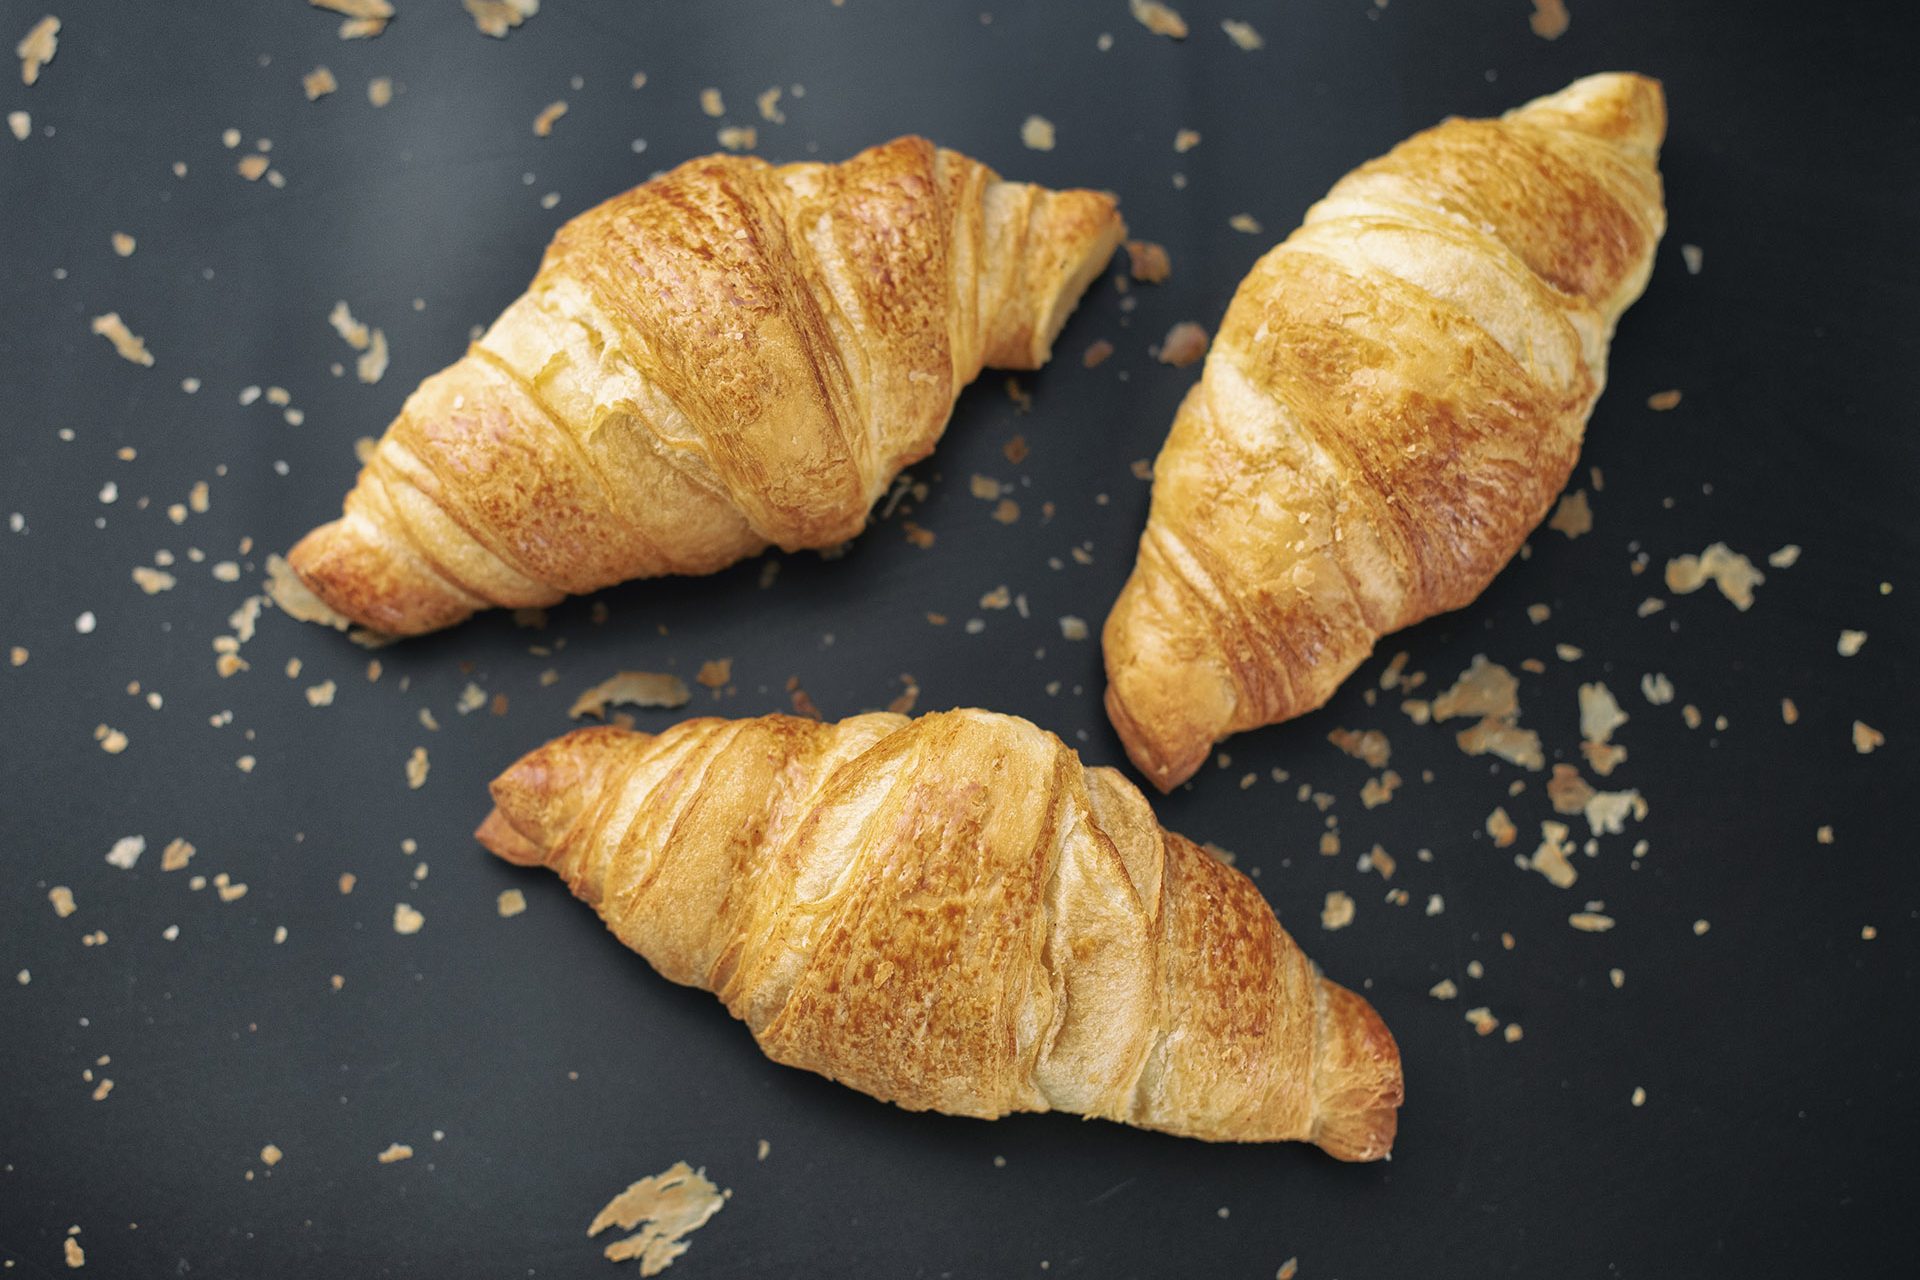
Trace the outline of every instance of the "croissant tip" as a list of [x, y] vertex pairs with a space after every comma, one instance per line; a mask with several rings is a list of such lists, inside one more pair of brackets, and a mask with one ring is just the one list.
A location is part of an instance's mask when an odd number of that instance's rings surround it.
[[1321, 982], [1326, 1001], [1321, 1059], [1316, 1076], [1316, 1121], [1311, 1140], [1334, 1158], [1348, 1162], [1369, 1162], [1389, 1157], [1397, 1130], [1397, 1112], [1404, 1099], [1404, 1081], [1400, 1055], [1393, 1036], [1374, 1007], [1359, 995], [1322, 977]]
[[476, 607], [473, 599], [425, 568], [394, 552], [362, 519], [343, 517], [314, 528], [288, 552], [287, 562], [300, 583], [332, 614], [364, 627], [393, 636], [417, 635], [453, 625], [471, 615]]

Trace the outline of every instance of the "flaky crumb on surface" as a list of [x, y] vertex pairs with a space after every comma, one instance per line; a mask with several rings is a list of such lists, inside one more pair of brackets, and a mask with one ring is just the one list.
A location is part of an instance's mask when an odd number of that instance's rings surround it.
[[132, 333], [116, 311], [92, 318], [90, 326], [92, 333], [107, 338], [122, 359], [150, 368], [155, 362], [153, 355], [148, 351], [142, 338]]
[[1320, 916], [1321, 924], [1324, 930], [1332, 931], [1346, 927], [1352, 923], [1357, 911], [1355, 900], [1345, 891], [1335, 890], [1326, 894]]
[[1178, 40], [1187, 38], [1189, 32], [1188, 25], [1180, 13], [1160, 0], [1129, 0], [1129, 8], [1134, 19], [1152, 33]]
[[1367, 764], [1374, 769], [1384, 768], [1389, 761], [1391, 754], [1391, 745], [1386, 735], [1376, 730], [1359, 731], [1342, 728], [1337, 728], [1328, 734], [1328, 741], [1346, 754]]
[[62, 25], [58, 17], [50, 14], [43, 17], [29, 29], [16, 45], [16, 52], [21, 64], [21, 80], [26, 87], [36, 84], [42, 69], [56, 57], [58, 42], [57, 37]]
[[1668, 590], [1676, 594], [1691, 594], [1712, 580], [1723, 596], [1743, 612], [1752, 607], [1754, 589], [1765, 582], [1765, 575], [1745, 556], [1732, 551], [1725, 543], [1715, 542], [1699, 555], [1684, 555], [1668, 561], [1665, 571], [1665, 582]]
[[1569, 858], [1572, 848], [1566, 841], [1570, 830], [1565, 824], [1544, 820], [1541, 824], [1542, 840], [1528, 861], [1528, 866], [1541, 874], [1557, 887], [1564, 889], [1571, 887], [1577, 880], [1577, 873]]
[[1546, 40], [1555, 40], [1565, 33], [1570, 24], [1570, 15], [1563, 0], [1533, 0], [1534, 10], [1529, 19], [1529, 25], [1534, 34]]
[[1052, 151], [1056, 144], [1056, 132], [1054, 124], [1048, 119], [1036, 114], [1027, 116], [1022, 124], [1020, 133], [1022, 144], [1029, 149], [1040, 151]]
[[1205, 356], [1210, 342], [1209, 333], [1200, 325], [1191, 321], [1181, 321], [1172, 326], [1161, 343], [1158, 358], [1159, 362], [1178, 368], [1184, 368], [1197, 362]]
[[424, 746], [416, 746], [410, 754], [405, 764], [405, 776], [410, 789], [418, 790], [426, 784], [430, 766], [428, 751]]
[[1571, 540], [1592, 531], [1593, 518], [1586, 491], [1582, 489], [1562, 495], [1547, 527], [1562, 533]]
[[1852, 724], [1851, 736], [1854, 749], [1861, 754], [1869, 754], [1885, 743], [1885, 734], [1856, 719]]
[[302, 85], [307, 100], [314, 101], [338, 90], [338, 82], [333, 73], [325, 65], [316, 67], [302, 78]]
[[502, 891], [498, 895], [496, 901], [497, 914], [502, 918], [511, 918], [524, 912], [528, 905], [523, 891], [516, 888]]
[[393, 913], [392, 926], [395, 933], [403, 935], [412, 935], [418, 933], [424, 924], [424, 914], [406, 903], [396, 903]]
[[1129, 275], [1131, 279], [1145, 283], [1161, 283], [1170, 277], [1172, 270], [1170, 256], [1164, 247], [1156, 242], [1135, 239], [1126, 241], [1125, 246], [1129, 259]]
[[543, 138], [550, 136], [556, 122], [568, 112], [569, 104], [564, 100], [556, 100], [545, 107], [537, 114], [532, 123], [532, 130], [535, 136]]
[[472, 17], [476, 27], [482, 34], [503, 40], [511, 29], [519, 26], [539, 11], [539, 0], [462, 0], [463, 6]]
[[630, 705], [651, 708], [678, 708], [691, 700], [691, 692], [680, 678], [672, 674], [635, 671], [622, 671], [582, 692], [569, 708], [569, 717], [578, 719], [588, 716], [604, 720], [609, 705]]
[[410, 1159], [414, 1154], [414, 1150], [411, 1145], [399, 1142], [394, 1142], [375, 1156], [377, 1162], [381, 1164], [390, 1164]]
[[1265, 41], [1251, 23], [1242, 20], [1226, 19], [1221, 22], [1221, 29], [1239, 49], [1250, 52], [1264, 48]]
[[627, 1232], [640, 1225], [641, 1230], [605, 1247], [604, 1256], [614, 1262], [639, 1259], [641, 1276], [657, 1276], [691, 1247], [685, 1237], [704, 1225], [724, 1207], [728, 1194], [682, 1160], [663, 1172], [636, 1182], [614, 1197], [595, 1215], [586, 1232], [591, 1238], [613, 1226]]

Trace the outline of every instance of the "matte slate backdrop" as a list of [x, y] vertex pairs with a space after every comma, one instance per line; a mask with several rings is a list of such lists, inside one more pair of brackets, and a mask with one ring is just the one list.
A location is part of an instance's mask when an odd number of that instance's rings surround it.
[[[1574, 1], [1572, 29], [1553, 43], [1531, 33], [1525, 0], [1185, 3], [1184, 43], [1150, 36], [1122, 4], [992, 5], [554, 1], [504, 42], [483, 38], [453, 0], [412, 0], [381, 38], [343, 44], [335, 17], [299, 4], [81, 4], [48, 0], [0, 5], [9, 42], [54, 2], [60, 51], [36, 87], [7, 68], [0, 108], [30, 110], [28, 140], [0, 139], [0, 647], [25, 646], [25, 665], [0, 667], [0, 1252], [25, 1277], [64, 1274], [62, 1236], [79, 1227], [88, 1275], [586, 1277], [618, 1274], [583, 1227], [599, 1204], [679, 1158], [734, 1192], [673, 1275], [1267, 1276], [1296, 1255], [1302, 1277], [1888, 1274], [1912, 1264], [1918, 125], [1910, 96], [1911, 22], [1899, 6]], [[1100, 710], [1097, 642], [1067, 642], [1061, 614], [1098, 625], [1131, 562], [1148, 488], [1129, 465], [1155, 452], [1193, 371], [1158, 365], [1147, 349], [1178, 319], [1212, 325], [1257, 255], [1351, 166], [1450, 112], [1493, 113], [1581, 74], [1623, 66], [1660, 76], [1671, 94], [1670, 231], [1646, 298], [1625, 318], [1577, 484], [1597, 525], [1574, 541], [1545, 530], [1475, 606], [1389, 642], [1328, 710], [1233, 742], [1191, 787], [1156, 803], [1169, 825], [1233, 850], [1328, 973], [1367, 990], [1405, 1057], [1408, 1099], [1392, 1161], [1345, 1168], [1304, 1147], [1214, 1147], [1059, 1115], [989, 1123], [909, 1114], [768, 1061], [709, 996], [669, 986], [603, 931], [558, 882], [485, 856], [470, 838], [487, 779], [557, 731], [577, 691], [623, 667], [690, 674], [707, 658], [732, 657], [734, 692], [687, 711], [788, 709], [793, 676], [830, 717], [885, 704], [911, 673], [925, 708], [977, 704], [1029, 716], [1099, 762], [1122, 758]], [[901, 132], [921, 131], [1010, 175], [1118, 190], [1134, 231], [1170, 249], [1175, 274], [1158, 289], [1101, 282], [1020, 410], [990, 375], [961, 404], [909, 517], [938, 536], [927, 550], [879, 521], [843, 558], [785, 557], [769, 589], [758, 564], [555, 609], [544, 631], [494, 617], [378, 656], [271, 612], [223, 681], [211, 640], [258, 585], [265, 556], [335, 512], [366, 436], [529, 277], [563, 218], [713, 148], [698, 91], [722, 89], [761, 154], [836, 158]], [[1515, 865], [1551, 817], [1539, 775], [1466, 757], [1446, 726], [1364, 698], [1399, 649], [1443, 689], [1477, 652], [1521, 675], [1522, 722], [1578, 763], [1576, 686], [1604, 680], [1630, 715], [1627, 763], [1603, 786], [1638, 788], [1651, 805], [1566, 891]], [[1787, 543], [1805, 547], [1742, 614], [1712, 589], [1668, 597], [1666, 559], [1721, 540], [1764, 564]], [[1381, 728], [1405, 783], [1390, 805], [1358, 801], [1368, 771], [1325, 742], [1334, 727]], [[360, 385], [325, 317], [334, 302], [386, 330], [392, 368]], [[269, 138], [284, 189], [241, 179], [220, 133]], [[117, 360], [88, 318], [117, 309], [158, 361]], [[976, 473], [1013, 485], [1023, 516], [1010, 527], [969, 492]], [[178, 557], [173, 591], [149, 598], [129, 579], [162, 548]], [[1298, 784], [1334, 795], [1343, 852], [1321, 857], [1325, 819]], [[197, 479], [212, 508], [178, 527], [164, 514]], [[115, 839], [143, 835], [148, 852], [130, 872], [102, 860]], [[181, 835], [200, 851], [189, 872], [162, 873], [160, 848]], [[291, 427], [248, 384], [285, 386], [305, 424]], [[1477, 1005], [1524, 1029], [1482, 1038], [1462, 1014]], [[1482, 827], [1505, 804], [1522, 838], [1497, 851]], [[1355, 923], [1326, 932], [1323, 896], [1351, 892]], [[188, 877], [223, 872], [249, 887], [224, 903]], [[1390, 883], [1355, 868], [1376, 842], [1398, 861]], [[1567, 927], [1594, 900], [1619, 922], [1609, 934]], [[1253, 20], [1266, 46], [1243, 53], [1218, 28]], [[1029, 113], [1050, 118], [1049, 154], [1019, 142]], [[316, 64], [341, 88], [308, 103], [298, 79]], [[788, 91], [784, 126], [760, 120], [754, 96]], [[510, 707], [460, 715], [469, 680]], [[529, 123], [552, 100], [571, 111], [538, 140]], [[1005, 583], [1031, 613], [978, 607]], [[402, 763], [417, 745], [432, 774], [411, 790]], [[1651, 705], [1641, 677], [1664, 673], [1672, 704]], [[391, 75], [395, 100], [369, 106], [365, 85]], [[1118, 354], [1097, 370], [1079, 356], [1097, 338]], [[1842, 628], [1870, 632], [1850, 659], [1836, 653]], [[333, 705], [309, 708], [303, 690], [338, 683]], [[79, 911], [62, 919], [46, 899], [67, 885]], [[524, 915], [502, 920], [504, 889], [524, 890]], [[1888, 741], [1857, 754], [1856, 718]], [[397, 1140], [417, 1153], [387, 1166], [374, 1155]]]

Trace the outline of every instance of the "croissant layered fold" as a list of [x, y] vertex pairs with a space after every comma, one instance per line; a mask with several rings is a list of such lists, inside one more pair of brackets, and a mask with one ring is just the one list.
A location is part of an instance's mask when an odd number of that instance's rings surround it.
[[835, 164], [770, 165], [750, 157], [718, 155], [690, 161], [571, 220], [559, 230], [532, 284], [456, 364], [422, 382], [373, 451], [337, 519], [309, 533], [288, 556], [294, 571], [331, 610], [376, 631], [409, 635], [448, 626], [483, 608], [539, 606], [635, 577], [710, 573], [770, 546], [828, 548], [857, 534], [893, 475], [932, 450], [959, 393], [985, 366], [1031, 370], [1045, 363], [1062, 324], [1125, 232], [1110, 195], [1006, 182], [975, 160], [908, 136]]
[[1134, 762], [1163, 791], [1191, 777], [1219, 738], [1318, 708], [1385, 634], [1471, 602], [1516, 552], [1567, 481], [1604, 380], [1613, 325], [1645, 287], [1665, 221], [1657, 159], [1666, 121], [1658, 82], [1627, 73], [1591, 76], [1494, 120], [1449, 119], [1348, 174], [1243, 281], [1156, 464], [1150, 513], [1135, 567], [1104, 627], [1108, 711]]
[[830, 725], [791, 717], [690, 720], [656, 736], [609, 728], [578, 730], [535, 750], [499, 777], [479, 839], [507, 861], [553, 868], [620, 938], [670, 980], [714, 991], [775, 1061], [814, 1071], [899, 1106], [980, 1117], [1056, 1109], [1217, 1141], [1310, 1140], [1342, 1160], [1377, 1160], [1390, 1150], [1403, 1089], [1396, 1046], [1366, 1001], [1323, 978], [1284, 931], [1252, 882], [1208, 852], [1159, 826], [1141, 793], [1114, 770], [1086, 767], [1059, 739], [1018, 718], [964, 709], [915, 719], [871, 713]]

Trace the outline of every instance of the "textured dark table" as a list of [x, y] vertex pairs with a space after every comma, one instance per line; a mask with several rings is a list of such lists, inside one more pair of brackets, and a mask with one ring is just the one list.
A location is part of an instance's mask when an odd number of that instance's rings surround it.
[[[1295, 1255], [1303, 1277], [1891, 1274], [1914, 1257], [1916, 863], [1901, 804], [1916, 776], [1916, 226], [1920, 139], [1909, 84], [1913, 26], [1900, 6], [1573, 1], [1572, 30], [1551, 44], [1529, 32], [1525, 0], [1185, 4], [1190, 40], [1151, 37], [1117, 0], [1075, 5], [675, 4], [556, 0], [504, 42], [480, 37], [454, 0], [407, 0], [383, 37], [349, 44], [305, 4], [46, 4], [66, 19], [57, 58], [30, 89], [7, 68], [0, 106], [32, 112], [29, 139], [0, 138], [2, 382], [0, 645], [30, 656], [0, 670], [0, 1250], [12, 1275], [64, 1275], [62, 1237], [78, 1226], [90, 1276], [613, 1276], [583, 1226], [612, 1192], [683, 1157], [735, 1192], [673, 1275], [1268, 1276]], [[1647, 296], [1624, 320], [1580, 474], [1597, 526], [1575, 542], [1547, 530], [1474, 607], [1395, 639], [1323, 713], [1231, 742], [1232, 762], [1157, 805], [1168, 825], [1234, 850], [1317, 961], [1376, 1001], [1404, 1050], [1409, 1097], [1392, 1163], [1344, 1168], [1305, 1148], [1220, 1148], [1051, 1115], [985, 1123], [903, 1113], [766, 1060], [710, 997], [662, 982], [549, 877], [500, 865], [469, 839], [494, 771], [567, 725], [570, 698], [619, 667], [680, 671], [732, 657], [731, 715], [786, 709], [793, 675], [831, 717], [887, 703], [910, 672], [926, 708], [975, 703], [1032, 717], [1106, 763], [1121, 757], [1100, 710], [1098, 645], [1061, 641], [1058, 615], [1101, 620], [1128, 567], [1148, 495], [1129, 464], [1154, 452], [1191, 377], [1146, 355], [1174, 320], [1216, 321], [1241, 274], [1341, 172], [1448, 113], [1489, 114], [1590, 71], [1618, 66], [1666, 80], [1671, 228]], [[536, 633], [500, 616], [384, 652], [377, 684], [360, 649], [267, 612], [235, 678], [217, 677], [211, 641], [259, 582], [264, 557], [332, 513], [354, 470], [352, 447], [520, 289], [563, 218], [716, 142], [696, 95], [711, 84], [769, 158], [833, 157], [917, 130], [1025, 178], [1116, 189], [1136, 233], [1168, 245], [1177, 273], [1164, 287], [1092, 291], [1021, 414], [995, 376], [964, 397], [911, 516], [939, 539], [918, 550], [894, 514], [833, 563], [799, 554], [761, 591], [761, 567], [607, 592], [604, 625], [574, 601]], [[1437, 691], [1481, 652], [1521, 674], [1523, 714], [1555, 760], [1578, 760], [1577, 684], [1605, 680], [1631, 716], [1615, 786], [1639, 788], [1652, 810], [1558, 889], [1511, 861], [1537, 844], [1544, 779], [1459, 753], [1449, 724], [1418, 727], [1367, 688], [1398, 649]], [[1799, 543], [1744, 615], [1713, 591], [1668, 598], [1664, 562], [1722, 539], [1752, 558]], [[1326, 743], [1335, 726], [1382, 728], [1407, 786], [1384, 808], [1359, 805], [1364, 768]], [[391, 338], [392, 370], [366, 387], [325, 318], [337, 298]], [[268, 139], [285, 188], [239, 178], [225, 128]], [[116, 309], [158, 356], [151, 369], [120, 361], [87, 321]], [[975, 472], [1013, 483], [1025, 515], [1003, 527], [968, 490]], [[1335, 795], [1344, 852], [1317, 856], [1324, 815], [1293, 795], [1299, 781]], [[129, 577], [165, 548], [180, 585], [150, 598]], [[246, 385], [287, 387], [305, 422], [237, 400]], [[1359, 900], [1353, 927], [1324, 933], [1316, 913], [1332, 888]], [[455, 710], [468, 680], [511, 701], [505, 717]], [[1502, 804], [1522, 827], [1513, 850], [1494, 850], [1482, 824]], [[1031, 618], [976, 607], [999, 584], [1028, 595]], [[1525, 1037], [1477, 1036], [1462, 1013], [1482, 1004]], [[199, 848], [190, 872], [161, 872], [161, 847], [178, 835]], [[175, 526], [164, 512], [203, 479], [211, 508]], [[1029, 112], [1057, 123], [1057, 150], [1022, 149]], [[45, 10], [6, 0], [0, 30], [9, 43]], [[1391, 885], [1354, 865], [1377, 842], [1399, 861]], [[324, 62], [342, 88], [309, 104], [299, 77]], [[1619, 921], [1604, 935], [1567, 927], [1590, 899]], [[756, 118], [755, 94], [787, 85], [784, 126]], [[233, 903], [187, 883], [223, 871], [249, 889]], [[1235, 49], [1220, 18], [1252, 19], [1266, 49]], [[1646, 672], [1670, 677], [1676, 701], [1651, 706], [1638, 687]], [[148, 849], [130, 872], [102, 860], [133, 833]], [[572, 108], [544, 141], [528, 125], [556, 98]], [[1870, 756], [1850, 743], [1855, 718], [1888, 736]], [[402, 777], [414, 746], [432, 753], [424, 789]], [[390, 927], [398, 901], [426, 914], [415, 937]], [[1101, 337], [1119, 353], [1093, 372], [1078, 357]], [[531, 906], [502, 921], [494, 896], [512, 886]], [[1835, 653], [1842, 627], [1870, 632], [1857, 657]], [[396, 79], [390, 107], [368, 105], [372, 75]], [[131, 740], [117, 756], [95, 744], [102, 723]], [[315, 710], [302, 690], [330, 679], [339, 696]]]

